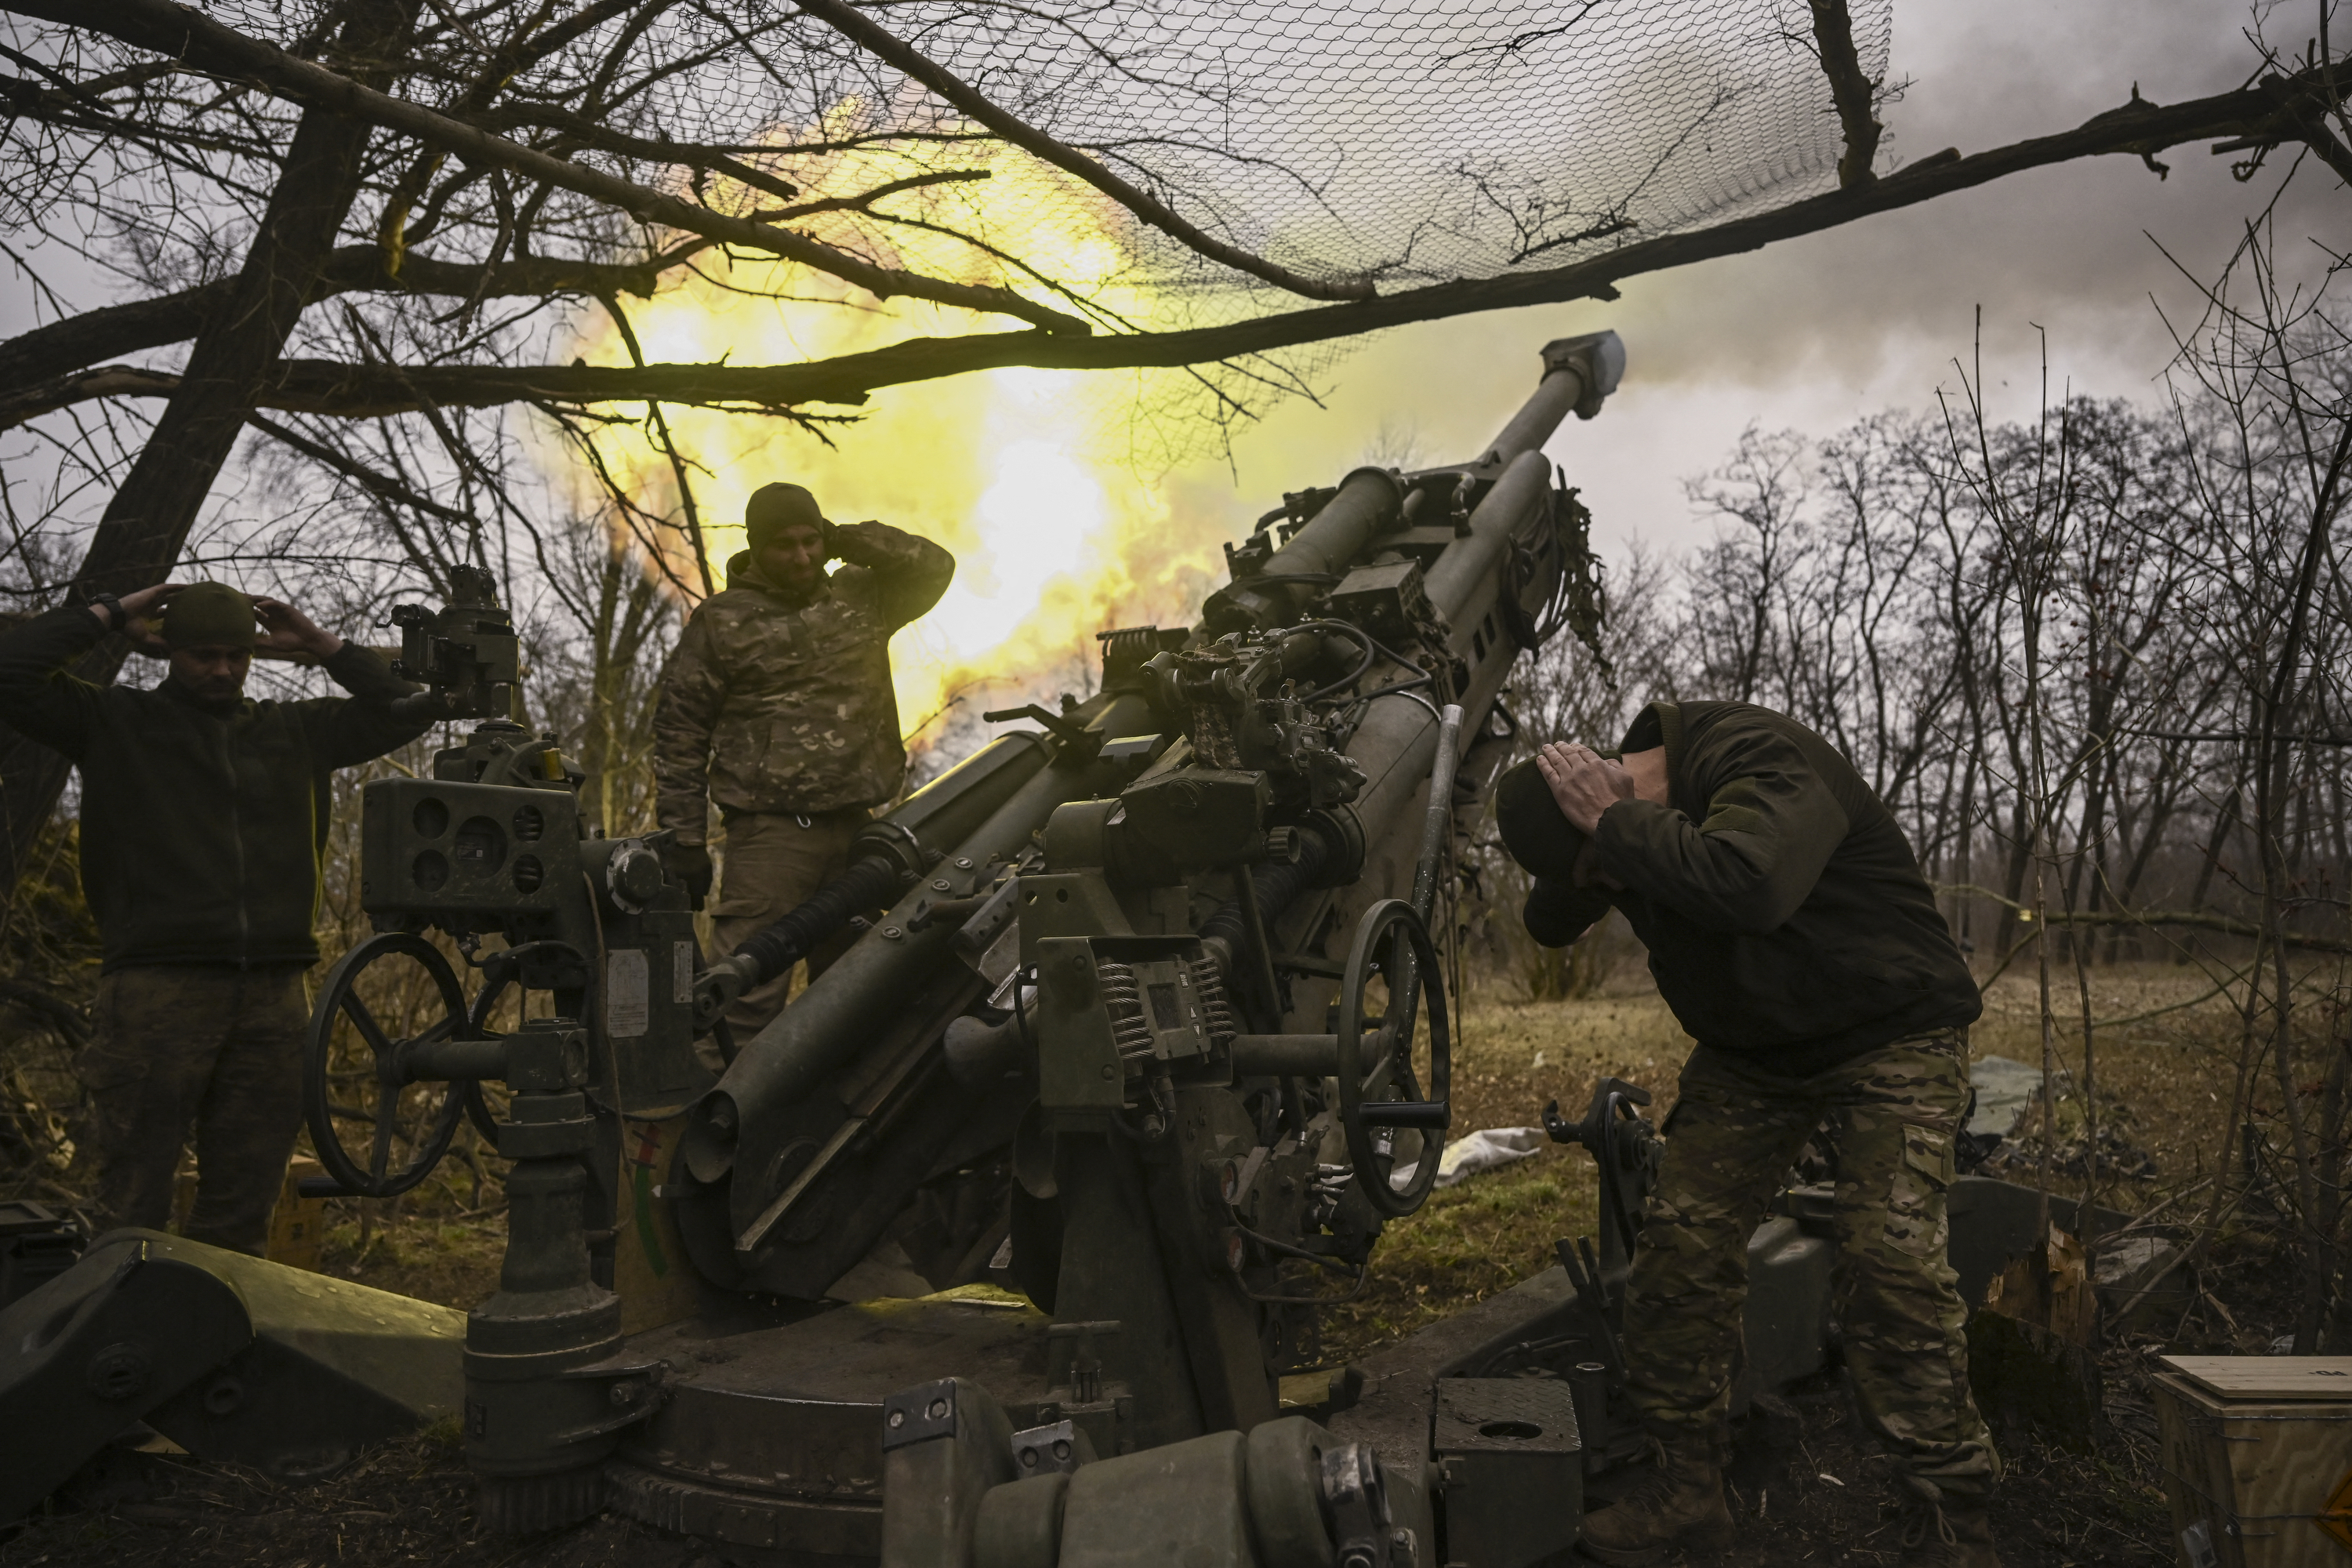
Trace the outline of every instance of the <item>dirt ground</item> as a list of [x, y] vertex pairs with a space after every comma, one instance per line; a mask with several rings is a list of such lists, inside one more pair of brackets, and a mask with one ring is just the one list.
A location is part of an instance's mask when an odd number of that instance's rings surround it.
[[[26, 1565], [300, 1568], [415, 1562], [523, 1567], [780, 1568], [773, 1555], [669, 1536], [611, 1515], [542, 1538], [494, 1540], [478, 1532], [454, 1430], [441, 1429], [375, 1451], [326, 1482], [299, 1487], [173, 1456], [121, 1451], [91, 1468], [0, 1548], [0, 1563]], [[2002, 1435], [2008, 1471], [1993, 1513], [2011, 1568], [2141, 1564], [2172, 1560], [2143, 1369], [2160, 1350], [2252, 1353], [2267, 1348], [2286, 1315], [2267, 1261], [2273, 1236], [2257, 1202], [2247, 1205], [2203, 1271], [2206, 1284], [2184, 1316], [2105, 1349], [2105, 1419], [2090, 1452], [2063, 1452], [2022, 1433]], [[2213, 1165], [2232, 1149], [2221, 1120], [2235, 1063], [2234, 1016], [2198, 996], [2208, 985], [2193, 969], [2153, 966], [2093, 974], [2100, 1142], [2131, 1178], [2112, 1178], [2099, 1200], [2134, 1213], [2192, 1214]], [[1469, 1179], [1390, 1229], [1363, 1296], [1326, 1319], [1326, 1347], [1333, 1363], [1361, 1355], [1549, 1266], [1553, 1239], [1595, 1228], [1591, 1164], [1580, 1152], [1546, 1145], [1535, 1157]], [[1901, 1556], [1885, 1474], [1833, 1370], [1761, 1405], [1745, 1426], [1731, 1486], [1743, 1539], [1718, 1564], [1896, 1563]], [[1638, 975], [1603, 994], [1573, 1002], [1474, 1005], [1466, 1017], [1454, 1079], [1457, 1130], [1537, 1125], [1550, 1098], [1574, 1119], [1601, 1075], [1650, 1086], [1664, 1115], [1687, 1041]], [[467, 1306], [493, 1288], [502, 1237], [496, 1215], [409, 1215], [389, 1223], [372, 1215], [363, 1243], [352, 1215], [331, 1233], [325, 1268], [370, 1284]], [[2038, 1064], [2040, 1034], [2032, 984], [2021, 975], [1994, 985], [1974, 1051]], [[2083, 1080], [2078, 1028], [2063, 1040], [2070, 1082]], [[2079, 1133], [2080, 1095], [2061, 1132]]]

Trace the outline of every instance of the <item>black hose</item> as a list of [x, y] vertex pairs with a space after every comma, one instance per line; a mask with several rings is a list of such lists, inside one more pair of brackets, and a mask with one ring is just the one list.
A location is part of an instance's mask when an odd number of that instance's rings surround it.
[[1312, 620], [1301, 623], [1288, 629], [1293, 632], [1316, 631], [1335, 631], [1354, 638], [1361, 648], [1361, 658], [1347, 675], [1306, 695], [1300, 700], [1312, 703], [1351, 686], [1364, 675], [1379, 654], [1380, 646], [1367, 631], [1349, 623], [1327, 620]]
[[760, 972], [751, 984], [764, 984], [785, 973], [864, 910], [887, 906], [898, 892], [902, 871], [896, 860], [876, 856], [859, 859], [843, 875], [771, 925], [754, 933], [735, 950], [735, 956], [751, 958]]
[[[1268, 931], [1284, 911], [1307, 889], [1332, 853], [1323, 836], [1311, 830], [1299, 830], [1300, 856], [1294, 863], [1269, 868], [1253, 878], [1260, 923]], [[1203, 940], [1223, 939], [1228, 952], [1238, 952], [1248, 945], [1246, 917], [1238, 899], [1227, 901], [1204, 921], [1198, 932]]]
[[1433, 678], [1424, 671], [1412, 679], [1363, 693], [1350, 700], [1348, 709], [1368, 704], [1380, 697], [1402, 693], [1432, 683]]

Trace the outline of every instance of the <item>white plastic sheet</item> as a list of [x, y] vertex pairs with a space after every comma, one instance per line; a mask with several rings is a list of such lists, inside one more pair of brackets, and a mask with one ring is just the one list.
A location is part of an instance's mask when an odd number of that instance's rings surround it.
[[[1442, 1154], [1434, 1184], [1436, 1188], [1449, 1188], [1471, 1175], [1534, 1156], [1548, 1140], [1543, 1129], [1537, 1127], [1486, 1129], [1450, 1142]], [[1419, 1167], [1418, 1163], [1399, 1167], [1391, 1176], [1391, 1185], [1402, 1187], [1409, 1184]]]

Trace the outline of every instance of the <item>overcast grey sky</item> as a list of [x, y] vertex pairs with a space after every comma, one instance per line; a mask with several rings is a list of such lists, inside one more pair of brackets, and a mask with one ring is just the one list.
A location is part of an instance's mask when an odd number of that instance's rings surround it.
[[[1631, 281], [1622, 300], [1500, 313], [1390, 332], [1338, 365], [1327, 407], [1286, 406], [1236, 446], [1244, 492], [1251, 499], [1326, 479], [1323, 468], [1350, 463], [1386, 416], [1412, 421], [1426, 461], [1471, 456], [1532, 385], [1537, 347], [1551, 337], [1612, 326], [1624, 337], [1631, 363], [1623, 389], [1596, 422], [1569, 426], [1550, 448], [1591, 503], [1604, 552], [1635, 536], [1677, 550], [1708, 534], [1684, 500], [1683, 479], [1718, 464], [1748, 422], [1823, 435], [1883, 406], [1932, 407], [1938, 385], [1957, 386], [1952, 359], [1969, 355], [1976, 310], [1984, 310], [1986, 371], [2001, 414], [2031, 414], [2042, 368], [2035, 323], [2047, 330], [2053, 387], [2153, 399], [2170, 345], [2150, 294], [2177, 308], [2189, 294], [2150, 235], [2200, 273], [2220, 261], [2276, 184], [2270, 174], [2239, 185], [2221, 159], [2193, 144], [2172, 152], [2165, 181], [2127, 157], [2075, 162], [1751, 254]], [[2252, 72], [2248, 9], [2231, 0], [1898, 0], [1893, 74], [1913, 85], [1889, 113], [1892, 153], [1912, 160], [1954, 145], [1967, 153], [2074, 125], [2140, 92], [2161, 102], [2231, 89]], [[2297, 178], [2280, 232], [2346, 247], [2351, 201], [2323, 171]], [[2300, 44], [2315, 14], [2316, 1], [2272, 12], [2272, 37]]]

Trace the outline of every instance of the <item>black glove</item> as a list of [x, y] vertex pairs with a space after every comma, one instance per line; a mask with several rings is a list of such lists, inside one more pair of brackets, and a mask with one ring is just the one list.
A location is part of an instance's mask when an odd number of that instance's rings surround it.
[[876, 521], [869, 519], [858, 523], [844, 524], [828, 520], [824, 522], [823, 539], [827, 560], [839, 560], [865, 566], [874, 566], [870, 537], [857, 531], [872, 526]]
[[701, 909], [711, 889], [714, 876], [713, 863], [706, 847], [698, 844], [682, 844], [673, 840], [662, 845], [659, 853], [665, 875], [685, 886], [689, 893], [693, 908]]

